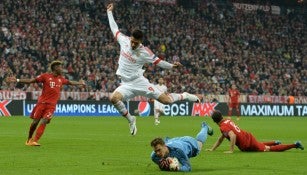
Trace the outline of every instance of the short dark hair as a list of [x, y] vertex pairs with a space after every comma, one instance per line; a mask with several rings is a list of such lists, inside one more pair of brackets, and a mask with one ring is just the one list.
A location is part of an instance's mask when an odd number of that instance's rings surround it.
[[159, 137], [154, 139], [151, 141], [151, 147], [154, 147], [160, 144], [161, 145], [165, 145], [165, 143], [163, 139]]
[[50, 64], [50, 68], [52, 72], [53, 70], [54, 72], [55, 66], [60, 65], [62, 65], [62, 62], [60, 61], [56, 61], [58, 60], [54, 61]]
[[141, 30], [137, 29], [135, 29], [134, 31], [133, 29], [132, 35], [135, 39], [140, 40], [144, 39], [143, 38], [143, 32]]
[[219, 123], [223, 118], [222, 114], [219, 110], [215, 110], [212, 114], [211, 117], [215, 123]]

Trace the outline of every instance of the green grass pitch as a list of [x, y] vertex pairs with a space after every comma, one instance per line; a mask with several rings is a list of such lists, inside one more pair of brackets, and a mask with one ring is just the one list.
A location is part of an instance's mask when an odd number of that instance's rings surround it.
[[[135, 175], [152, 174], [170, 174], [170, 172], [161, 172], [156, 165], [151, 162], [150, 158], [151, 148], [149, 144], [152, 139], [158, 136], [163, 137], [168, 136], [172, 137], [186, 135], [195, 136], [200, 128], [201, 121], [205, 121], [212, 126], [215, 132], [213, 136], [208, 138], [203, 150], [199, 156], [191, 159], [192, 171], [188, 174], [224, 175], [239, 174], [243, 175], [276, 174], [280, 175], [307, 174], [307, 150], [302, 151], [294, 149], [285, 152], [243, 153], [236, 149], [234, 154], [226, 154], [222, 152], [229, 149], [229, 143], [226, 139], [215, 152], [206, 152], [205, 148], [210, 148], [216, 140], [220, 133], [217, 126], [207, 117], [161, 117], [161, 125], [155, 126], [152, 117], [137, 117], [138, 132], [136, 136], [130, 136], [127, 121], [120, 117], [55, 117], [47, 127], [40, 141], [41, 147], [31, 147], [25, 146], [29, 125], [31, 121], [28, 117], [14, 117], [0, 117], [0, 175], [105, 175], [112, 174], [116, 175], [127, 174]], [[292, 143], [297, 140], [301, 140], [304, 146], [307, 147], [307, 117], [241, 117], [240, 121], [235, 121], [241, 128], [251, 132], [261, 141], [268, 141], [273, 139], [280, 140], [284, 143]]]

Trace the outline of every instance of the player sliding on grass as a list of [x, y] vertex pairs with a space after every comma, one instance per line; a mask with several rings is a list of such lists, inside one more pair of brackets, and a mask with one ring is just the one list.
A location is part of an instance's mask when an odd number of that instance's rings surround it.
[[[30, 126], [28, 138], [25, 144], [29, 146], [40, 146], [38, 141], [43, 134], [46, 126], [50, 121], [56, 108], [56, 104], [60, 97], [60, 92], [64, 84], [71, 85], [81, 85], [85, 86], [84, 81], [77, 82], [68, 80], [62, 76], [62, 63], [59, 61], [54, 61], [50, 64], [50, 68], [52, 72], [48, 73], [44, 73], [40, 75], [35, 78], [29, 79], [17, 79], [14, 77], [8, 77], [6, 82], [16, 82], [28, 84], [33, 83], [42, 83], [43, 85], [42, 93], [38, 99], [38, 101], [33, 110], [30, 116], [33, 120]], [[35, 131], [36, 129], [36, 136], [32, 137]], [[38, 128], [37, 127], [40, 121], [40, 124]]]
[[[150, 142], [153, 149], [151, 156], [152, 161], [158, 165], [161, 170], [166, 171], [191, 171], [191, 166], [189, 158], [197, 156], [200, 152], [203, 146], [206, 141], [208, 135], [213, 136], [213, 129], [204, 122], [201, 124], [201, 129], [195, 138], [189, 136], [177, 137], [169, 139], [168, 138], [164, 140], [161, 138], [156, 138]], [[175, 167], [170, 167], [170, 160], [168, 159], [176, 157], [180, 163], [178, 167], [174, 168]]]
[[175, 93], [167, 94], [161, 91], [148, 81], [143, 75], [144, 71], [142, 68], [145, 63], [152, 63], [160, 67], [167, 69], [177, 68], [182, 66], [180, 62], [175, 62], [172, 64], [162, 60], [158, 57], [148, 48], [142, 45], [143, 34], [141, 30], [136, 29], [132, 31], [132, 35], [133, 36], [129, 37], [120, 32], [116, 23], [113, 16], [113, 5], [112, 3], [107, 6], [107, 13], [111, 30], [116, 40], [120, 45], [120, 54], [118, 62], [118, 68], [116, 73], [121, 79], [121, 85], [113, 93], [110, 97], [110, 100], [115, 107], [123, 117], [127, 119], [129, 123], [129, 127], [131, 135], [135, 135], [137, 133], [136, 120], [136, 116], [131, 116], [123, 102], [136, 96], [144, 96], [155, 99], [164, 104], [169, 104], [181, 100], [186, 100], [196, 102], [201, 100], [195, 95], [190, 94], [186, 92], [179, 94]]
[[225, 151], [225, 153], [232, 153], [234, 152], [234, 148], [235, 144], [241, 151], [247, 152], [251, 152], [255, 151], [264, 152], [272, 151], [277, 152], [288, 150], [294, 148], [298, 148], [302, 150], [304, 150], [304, 148], [300, 141], [295, 142], [295, 144], [289, 144], [283, 145], [280, 141], [262, 142], [258, 142], [254, 136], [250, 133], [243, 130], [242, 130], [237, 126], [229, 119], [224, 119], [220, 111], [214, 111], [211, 116], [213, 121], [219, 126], [222, 134], [218, 139], [211, 149], [206, 149], [209, 151], [213, 151], [218, 147], [219, 147], [223, 140], [226, 138], [230, 141], [230, 149], [229, 151]]

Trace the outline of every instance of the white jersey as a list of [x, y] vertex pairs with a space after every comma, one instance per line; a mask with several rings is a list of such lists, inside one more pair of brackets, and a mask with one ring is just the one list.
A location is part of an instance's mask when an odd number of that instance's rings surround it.
[[118, 70], [117, 68], [116, 74], [120, 76], [122, 80], [122, 81], [126, 82], [134, 80], [142, 76], [143, 76], [144, 70], [142, 69], [145, 63], [150, 63], [157, 64], [161, 61], [149, 48], [145, 47], [141, 44], [137, 49], [133, 50], [132, 50], [130, 41], [130, 37], [129, 37], [125, 35], [120, 32], [111, 12], [108, 12], [108, 16], [111, 29], [114, 36], [117, 41], [120, 45], [120, 54], [118, 64], [119, 62]]
[[133, 50], [131, 49], [130, 38], [121, 33], [116, 34], [116, 38], [120, 45], [120, 55], [118, 63], [119, 63], [118, 70], [117, 68], [116, 74], [122, 77], [122, 80], [126, 81], [130, 81], [140, 77], [141, 76], [143, 76], [144, 70], [142, 69], [145, 63], [153, 63], [158, 60], [160, 60], [159, 58], [154, 55], [150, 49], [141, 45], [137, 49]]

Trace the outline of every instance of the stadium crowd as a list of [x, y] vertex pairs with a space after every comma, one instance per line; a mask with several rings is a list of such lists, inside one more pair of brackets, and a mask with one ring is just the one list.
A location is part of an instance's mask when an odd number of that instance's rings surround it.
[[[192, 93], [209, 94], [226, 94], [231, 84], [235, 83], [242, 94], [259, 94], [307, 96], [307, 68], [306, 23], [306, 16], [292, 11], [281, 15], [277, 15], [259, 10], [247, 12], [241, 10], [231, 9], [215, 4], [215, 1], [205, 1], [194, 8], [187, 8], [183, 6], [156, 4], [134, 0], [126, 0], [116, 4], [115, 16], [121, 31], [128, 35], [135, 26], [144, 30], [146, 37], [143, 44], [150, 48], [160, 57], [170, 62], [179, 61], [185, 66], [181, 69], [169, 71], [147, 64], [145, 74], [151, 81], [155, 81], [160, 77], [164, 77], [169, 91], [174, 92], [188, 91]], [[17, 85], [7, 84], [3, 81], [6, 76], [14, 75], [21, 78], [32, 78], [46, 71], [50, 62], [57, 59], [64, 61], [65, 75], [70, 79], [75, 80], [84, 79], [88, 85], [87, 89], [80, 89], [76, 87], [65, 87], [65, 91], [93, 91], [112, 92], [121, 82], [115, 74], [118, 55], [118, 47], [109, 28], [106, 13], [105, 1], [83, 0], [39, 0], [19, 1], [3, 0], [0, 4], [0, 90], [13, 90], [17, 88], [26, 91], [41, 90], [40, 86], [35, 84], [27, 85]]]

